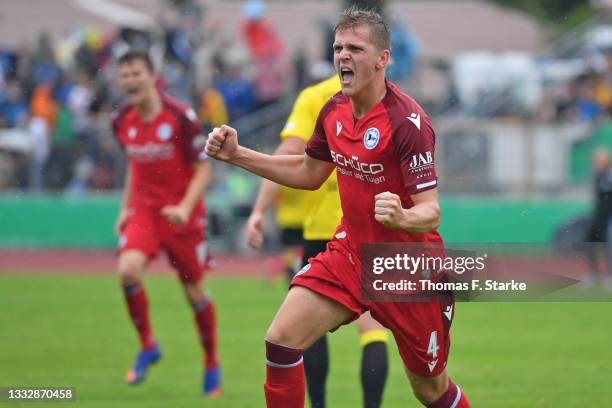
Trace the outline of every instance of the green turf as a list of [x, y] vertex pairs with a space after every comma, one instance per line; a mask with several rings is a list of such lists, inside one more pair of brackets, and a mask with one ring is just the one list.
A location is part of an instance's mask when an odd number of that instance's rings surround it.
[[[136, 337], [131, 329], [115, 278], [108, 276], [77, 276], [0, 274], [0, 386], [70, 386], [76, 388], [76, 404], [38, 403], [26, 406], [143, 407], [200, 407], [247, 408], [263, 406], [263, 334], [286, 290], [281, 283], [270, 286], [259, 280], [212, 278], [209, 285], [218, 304], [220, 344], [224, 375], [224, 396], [218, 400], [203, 400], [200, 394], [200, 352], [190, 312], [183, 299], [178, 283], [170, 276], [147, 277], [154, 329], [163, 347], [164, 357], [144, 384], [133, 388], [123, 384], [123, 374], [130, 365], [137, 347]], [[612, 368], [612, 303], [459, 303], [453, 329], [453, 346], [448, 371], [470, 396], [473, 407], [612, 407]], [[330, 408], [359, 408], [361, 395], [358, 380], [359, 349], [354, 327], [346, 327], [331, 336], [331, 370], [328, 390]], [[418, 407], [403, 376], [398, 356], [393, 347], [389, 379], [383, 407]], [[0, 407], [17, 405], [0, 402]]]

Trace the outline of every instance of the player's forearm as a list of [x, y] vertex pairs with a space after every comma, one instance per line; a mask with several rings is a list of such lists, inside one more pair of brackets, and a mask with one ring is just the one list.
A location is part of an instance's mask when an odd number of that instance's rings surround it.
[[440, 209], [437, 201], [432, 201], [430, 202], [420, 203], [409, 209], [404, 209], [403, 212], [402, 222], [400, 226], [403, 230], [413, 233], [425, 233], [436, 229], [440, 224]]
[[[262, 183], [256, 200], [253, 208], [253, 212], [258, 212], [263, 213], [275, 203], [280, 191], [280, 185], [271, 181], [266, 179]], [[301, 139], [297, 137], [291, 137], [291, 136], [284, 139], [274, 152], [275, 155], [290, 155], [303, 154], [306, 143]]]
[[254, 151], [244, 147], [240, 146], [235, 157], [231, 163], [276, 183], [289, 187], [299, 189], [313, 190], [318, 188], [320, 184], [316, 177], [312, 177], [304, 164], [305, 155], [269, 155]]
[[202, 199], [204, 192], [210, 183], [212, 170], [211, 169], [211, 164], [208, 160], [206, 161], [197, 163], [193, 177], [191, 179], [186, 192], [179, 205], [186, 207], [191, 212], [198, 202]]
[[131, 184], [131, 170], [129, 166], [128, 166], [126, 170], [126, 173], [124, 179], [124, 186], [121, 203], [121, 209], [126, 209], [129, 203], [131, 196], [131, 189], [132, 191]]

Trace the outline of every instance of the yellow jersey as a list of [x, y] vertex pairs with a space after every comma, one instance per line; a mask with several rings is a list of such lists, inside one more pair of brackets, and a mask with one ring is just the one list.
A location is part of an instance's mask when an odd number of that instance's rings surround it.
[[[311, 192], [306, 192], [302, 197], [303, 203], [298, 204], [289, 210], [303, 221], [303, 232], [305, 240], [330, 240], [342, 216], [335, 169], [330, 176], [318, 190]], [[289, 137], [297, 137], [307, 142], [312, 135], [320, 111], [328, 100], [341, 89], [338, 76], [334, 76], [305, 89], [300, 94], [294, 104], [293, 109], [281, 134], [282, 139]], [[286, 190], [292, 190], [282, 187], [281, 194]]]

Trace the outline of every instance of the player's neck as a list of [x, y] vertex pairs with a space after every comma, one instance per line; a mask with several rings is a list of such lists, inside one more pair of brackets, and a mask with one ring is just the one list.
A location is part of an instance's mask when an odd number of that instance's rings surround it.
[[358, 94], [351, 96], [353, 115], [357, 120], [362, 117], [383, 99], [386, 94], [386, 84], [384, 80], [380, 81], [373, 81], [371, 86], [364, 89]]
[[151, 122], [157, 115], [162, 108], [161, 97], [157, 91], [152, 91], [141, 103], [135, 106], [136, 110], [137, 110], [139, 115], [144, 122]]

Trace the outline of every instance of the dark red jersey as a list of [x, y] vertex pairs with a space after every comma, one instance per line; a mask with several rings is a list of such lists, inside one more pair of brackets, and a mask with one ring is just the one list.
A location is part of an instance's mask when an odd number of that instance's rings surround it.
[[332, 97], [320, 112], [314, 132], [307, 146], [306, 153], [313, 158], [335, 163], [343, 214], [342, 225], [352, 248], [358, 252], [360, 243], [385, 242], [442, 242], [441, 238], [437, 231], [420, 234], [413, 234], [397, 229], [388, 228], [374, 219], [375, 195], [387, 191], [396, 194], [401, 198], [403, 208], [411, 208], [414, 204], [409, 196], [437, 187], [437, 179], [434, 160], [435, 134], [429, 118], [423, 109], [409, 96], [401, 92], [393, 83], [387, 82], [387, 91], [385, 97], [359, 120], [355, 120], [350, 99], [339, 93]]
[[162, 95], [162, 109], [151, 122], [144, 122], [133, 106], [125, 106], [113, 115], [113, 132], [126, 153], [131, 171], [131, 206], [143, 205], [157, 207], [176, 204], [182, 199], [194, 174], [194, 162], [207, 159], [204, 151], [205, 139], [197, 117], [193, 109], [165, 95]]

